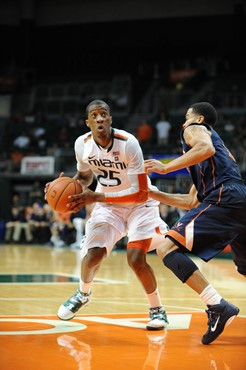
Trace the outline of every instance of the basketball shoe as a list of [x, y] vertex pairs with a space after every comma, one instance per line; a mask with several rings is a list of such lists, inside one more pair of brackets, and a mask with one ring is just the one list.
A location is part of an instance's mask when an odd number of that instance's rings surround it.
[[208, 310], [205, 310], [208, 316], [208, 328], [207, 332], [203, 335], [202, 342], [204, 344], [208, 344], [214, 341], [223, 331], [225, 326], [229, 325], [233, 319], [237, 316], [239, 312], [239, 308], [236, 307], [223, 299], [221, 299], [220, 303], [215, 305], [208, 305]]
[[61, 320], [69, 320], [73, 318], [78, 310], [82, 307], [86, 306], [90, 303], [91, 299], [91, 292], [89, 293], [82, 293], [78, 288], [76, 292], [72, 297], [71, 297], [62, 305], [59, 308], [57, 315]]
[[149, 330], [162, 330], [166, 328], [166, 327], [169, 323], [167, 319], [166, 313], [163, 307], [157, 307], [153, 308], [150, 308], [149, 311], [150, 320], [147, 324], [146, 328]]

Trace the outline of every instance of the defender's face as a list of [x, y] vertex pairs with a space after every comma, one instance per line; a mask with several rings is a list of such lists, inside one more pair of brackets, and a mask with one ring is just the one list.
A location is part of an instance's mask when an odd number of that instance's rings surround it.
[[96, 105], [91, 107], [89, 112], [88, 114], [88, 118], [86, 121], [87, 126], [89, 127], [95, 140], [101, 142], [102, 140], [104, 141], [108, 139], [110, 140], [111, 138], [111, 131], [112, 117], [111, 117], [107, 108], [103, 106], [96, 106]]
[[204, 121], [204, 117], [194, 112], [192, 108], [189, 108], [187, 111], [185, 116], [186, 120], [184, 124], [183, 123], [183, 128], [185, 128], [191, 124], [194, 123], [202, 123]]

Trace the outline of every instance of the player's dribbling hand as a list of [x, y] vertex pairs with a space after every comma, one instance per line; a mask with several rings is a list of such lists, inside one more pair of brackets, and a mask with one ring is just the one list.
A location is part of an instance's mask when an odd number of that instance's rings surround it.
[[144, 161], [145, 171], [148, 175], [149, 174], [153, 172], [159, 173], [161, 174], [165, 174], [165, 165], [160, 162], [159, 160], [151, 159], [150, 160], [146, 160]]
[[[51, 182], [49, 182], [45, 184], [44, 190], [45, 196], [44, 194], [44, 199], [47, 200], [46, 197], [46, 195], [48, 191], [49, 186]], [[60, 177], [64, 177], [65, 176], [64, 172], [61, 172], [59, 176]]]

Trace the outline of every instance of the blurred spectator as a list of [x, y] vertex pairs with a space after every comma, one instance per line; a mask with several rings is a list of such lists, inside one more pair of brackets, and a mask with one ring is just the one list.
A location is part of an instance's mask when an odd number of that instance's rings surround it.
[[50, 239], [50, 221], [48, 218], [42, 205], [37, 202], [34, 202], [32, 208], [32, 212], [29, 217], [28, 222], [31, 228], [34, 243], [43, 244], [47, 243]]
[[33, 128], [31, 132], [32, 136], [32, 145], [36, 146], [34, 147], [42, 148], [46, 147], [47, 143], [46, 133], [46, 129], [43, 127], [35, 127], [37, 128]]
[[21, 134], [14, 139], [13, 144], [16, 147], [20, 149], [27, 148], [29, 145], [31, 141], [29, 136], [26, 131], [22, 131]]
[[180, 213], [177, 207], [168, 206], [164, 204], [160, 204], [159, 206], [161, 218], [165, 221], [170, 228], [180, 219]]
[[68, 246], [76, 242], [76, 230], [71, 218], [72, 214], [70, 213], [67, 214], [59, 214], [58, 216], [60, 220], [60, 235], [61, 239], [64, 243], [64, 245]]
[[50, 241], [49, 241], [52, 246], [57, 247], [63, 247], [65, 244], [63, 240], [61, 238], [61, 231], [63, 227], [63, 222], [60, 220], [59, 215], [56, 211], [55, 213], [54, 211], [50, 226], [50, 230], [51, 234]]
[[165, 111], [161, 110], [159, 114], [159, 118], [155, 126], [155, 127], [157, 131], [157, 140], [158, 146], [163, 146], [168, 144], [169, 134], [171, 129], [171, 125], [169, 121], [168, 120], [168, 115]]
[[7, 151], [3, 150], [5, 151], [0, 152], [0, 173], [9, 172], [11, 171], [11, 161], [8, 157], [8, 155]]
[[68, 123], [69, 128], [76, 128], [78, 125], [78, 120], [76, 116], [77, 115], [72, 114], [68, 116], [69, 125]]
[[137, 127], [136, 131], [136, 135], [138, 140], [140, 144], [144, 143], [148, 143], [150, 142], [152, 138], [153, 130], [152, 126], [145, 120], [143, 120]]
[[73, 224], [76, 231], [76, 240], [70, 246], [73, 248], [78, 248], [80, 247], [80, 243], [84, 235], [85, 226], [86, 218], [86, 212], [85, 208], [82, 208], [81, 210], [76, 213], [72, 213], [70, 218]]
[[230, 119], [231, 118], [227, 118], [226, 121], [225, 126], [224, 124], [224, 129], [228, 135], [232, 135], [234, 133], [235, 127], [234, 125]]
[[37, 202], [41, 204], [43, 203], [44, 197], [44, 192], [42, 187], [41, 186], [39, 181], [34, 181], [32, 189], [29, 194], [30, 200], [30, 204]]
[[67, 246], [75, 242], [76, 236], [76, 230], [71, 220], [71, 213], [64, 214], [56, 212], [54, 212], [54, 216], [50, 227], [51, 235], [50, 241], [53, 246], [56, 247], [60, 247]]
[[24, 122], [29, 125], [33, 125], [35, 122], [35, 114], [33, 112], [29, 112], [25, 115], [24, 120]]
[[56, 132], [56, 141], [58, 145], [58, 147], [62, 147], [62, 148], [66, 146], [66, 145], [69, 141], [69, 136], [68, 131], [66, 127], [62, 127], [58, 132], [57, 134]]
[[21, 208], [23, 209], [24, 207], [20, 199], [20, 194], [18, 193], [14, 193], [12, 196], [11, 205], [12, 207]]
[[25, 216], [24, 211], [14, 206], [11, 210], [11, 215], [10, 220], [6, 223], [5, 238], [5, 242], [8, 242], [7, 243], [12, 241], [17, 243], [21, 241], [21, 236], [22, 230], [24, 230], [25, 236], [25, 241], [27, 242], [31, 242], [33, 238], [32, 235], [30, 227], [27, 221]]
[[22, 158], [24, 157], [24, 154], [19, 149], [15, 149], [10, 152], [11, 166], [13, 172], [19, 172], [20, 170]]

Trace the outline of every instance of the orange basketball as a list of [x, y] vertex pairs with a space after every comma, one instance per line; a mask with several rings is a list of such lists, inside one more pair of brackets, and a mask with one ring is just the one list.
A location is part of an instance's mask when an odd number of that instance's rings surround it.
[[46, 199], [51, 208], [61, 213], [71, 212], [71, 210], [68, 210], [67, 204], [71, 202], [71, 201], [72, 200], [68, 199], [68, 196], [80, 193], [82, 192], [82, 188], [80, 184], [74, 179], [69, 177], [60, 177], [56, 179], [49, 184], [49, 186], [48, 190], [46, 194]]

